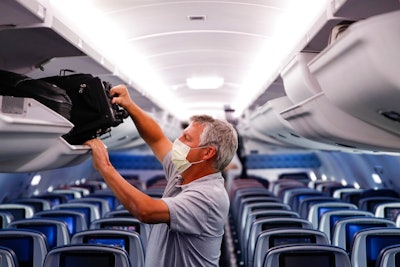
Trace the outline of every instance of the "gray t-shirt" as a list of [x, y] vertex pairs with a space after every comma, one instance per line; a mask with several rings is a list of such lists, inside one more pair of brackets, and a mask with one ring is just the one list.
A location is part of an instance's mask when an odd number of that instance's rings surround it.
[[174, 166], [171, 161], [171, 152], [165, 156], [163, 163], [164, 169], [168, 182], [162, 199], [168, 205], [170, 212], [170, 225], [166, 224], [157, 224], [153, 225], [149, 238], [146, 253], [146, 267], [184, 267], [219, 266], [219, 262], [221, 243], [229, 208], [229, 201], [227, 193], [224, 186], [224, 181], [221, 173], [217, 173], [205, 176], [190, 183], [185, 185], [181, 185], [181, 178], [176, 171]]

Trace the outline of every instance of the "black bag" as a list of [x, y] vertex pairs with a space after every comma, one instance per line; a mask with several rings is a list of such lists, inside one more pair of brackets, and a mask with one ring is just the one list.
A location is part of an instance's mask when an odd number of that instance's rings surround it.
[[72, 74], [70, 75], [63, 75], [43, 78], [40, 79], [55, 84], [66, 91], [72, 102], [71, 116], [70, 121], [74, 124], [74, 128], [67, 134], [63, 136], [65, 140], [71, 144], [76, 145], [81, 144], [88, 140], [102, 135], [111, 131], [111, 127], [117, 126], [122, 123], [124, 118], [128, 117], [128, 113], [119, 106], [115, 104], [111, 104], [112, 97], [110, 95], [111, 84], [89, 74]]
[[36, 100], [69, 120], [70, 118], [70, 113], [72, 106], [71, 100], [64, 89], [43, 80], [36, 80], [24, 75], [8, 71], [0, 70], [0, 95], [20, 97], [28, 97]]

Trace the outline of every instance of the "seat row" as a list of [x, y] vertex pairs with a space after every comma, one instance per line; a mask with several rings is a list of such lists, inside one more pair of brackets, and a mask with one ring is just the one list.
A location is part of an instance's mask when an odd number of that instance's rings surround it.
[[100, 267], [114, 267], [118, 266], [135, 267], [144, 267], [144, 253], [138, 233], [119, 230], [109, 230], [101, 229], [84, 231], [78, 233], [73, 236], [70, 244], [49, 248], [46, 237], [43, 232], [25, 229], [2, 229], [0, 232], [0, 261], [3, 261], [1, 266], [16, 267], [81, 267], [93, 266]]
[[[144, 266], [145, 249], [147, 245], [147, 240], [150, 230], [150, 225], [142, 223], [135, 218], [120, 205], [112, 192], [104, 188], [88, 194], [80, 194], [85, 191], [68, 188], [54, 190], [53, 192], [34, 197], [15, 200], [11, 203], [0, 204], [1, 229], [0, 234], [0, 246], [5, 252], [11, 250], [20, 266], [38, 267], [45, 266], [98, 266], [124, 266], [121, 260], [115, 261], [125, 252], [128, 256], [129, 266]], [[106, 248], [101, 248], [99, 252], [97, 247], [112, 246], [123, 250], [108, 259], [99, 260], [105, 252]], [[102, 265], [111, 260], [118, 265]], [[68, 255], [57, 256], [64, 249]], [[86, 260], [86, 264], [77, 264], [77, 258], [81, 262]], [[81, 245], [87, 244], [88, 248]], [[93, 259], [89, 259], [91, 254]]]
[[[383, 218], [377, 218], [374, 213], [361, 209], [356, 205], [332, 196], [334, 191], [343, 189], [345, 187], [332, 183], [325, 188], [337, 188], [329, 194], [311, 187], [306, 183], [289, 179], [279, 180], [275, 183], [270, 183], [268, 187], [254, 179], [235, 179], [229, 191], [231, 202], [230, 222], [236, 246], [237, 256], [240, 266], [262, 266], [267, 263], [267, 256], [274, 247], [299, 243], [316, 244], [342, 250], [347, 257], [339, 266], [347, 266], [345, 262], [353, 262], [353, 266], [372, 266], [378, 259], [379, 251], [385, 247], [394, 244], [397, 239], [389, 240], [384, 237], [376, 237], [374, 242], [380, 242], [381, 246], [373, 246], [374, 252], [368, 253], [368, 258], [365, 253], [366, 245], [353, 246], [356, 235], [360, 230], [380, 227], [396, 236], [400, 230], [393, 221]], [[328, 182], [318, 184], [321, 189], [323, 185], [328, 185]], [[392, 194], [390, 201], [397, 200]], [[354, 265], [359, 262], [368, 265]], [[368, 192], [368, 198], [374, 192]], [[280, 265], [267, 265], [271, 266], [282, 266]], [[381, 194], [383, 190], [376, 193]], [[382, 193], [381, 197], [386, 197]], [[281, 265], [286, 267], [291, 265]]]

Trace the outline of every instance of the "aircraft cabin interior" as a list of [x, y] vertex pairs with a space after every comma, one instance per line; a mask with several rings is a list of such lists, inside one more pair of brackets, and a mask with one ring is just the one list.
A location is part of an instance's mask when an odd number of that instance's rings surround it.
[[[144, 267], [147, 241], [152, 226], [138, 220], [124, 208], [92, 165], [91, 150], [84, 141], [98, 137], [107, 147], [112, 164], [130, 184], [154, 198], [162, 198], [166, 182], [162, 166], [142, 138], [126, 111], [111, 102], [110, 87], [125, 84], [134, 102], [158, 122], [172, 142], [179, 137], [192, 115], [203, 114], [226, 120], [234, 126], [239, 136], [239, 149], [231, 163], [223, 172], [230, 205], [221, 248], [220, 267], [400, 267], [400, 0], [133, 0], [0, 0], [0, 266], [39, 267], [123, 266]], [[97, 89], [83, 98], [86, 87]], [[77, 82], [72, 77], [84, 77], [88, 83]], [[74, 93], [64, 88], [74, 83]], [[97, 112], [91, 118], [90, 107]], [[101, 123], [94, 131], [92, 125]]]

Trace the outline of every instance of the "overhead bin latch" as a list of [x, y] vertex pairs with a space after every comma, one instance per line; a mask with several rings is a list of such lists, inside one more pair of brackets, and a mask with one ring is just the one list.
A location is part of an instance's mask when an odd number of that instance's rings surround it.
[[1, 101], [1, 111], [2, 113], [13, 114], [18, 114], [23, 115], [26, 111], [26, 99], [21, 97], [5, 96], [1, 96], [2, 100]]

